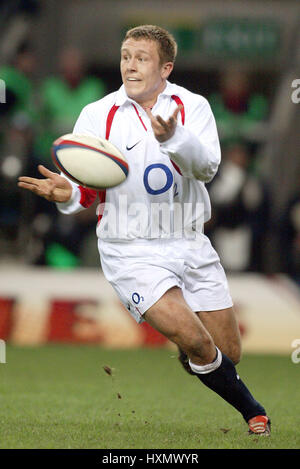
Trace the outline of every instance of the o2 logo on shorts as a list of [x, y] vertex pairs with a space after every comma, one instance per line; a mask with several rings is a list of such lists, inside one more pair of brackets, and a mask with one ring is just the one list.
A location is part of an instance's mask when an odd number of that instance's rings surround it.
[[140, 293], [134, 292], [132, 295], [132, 301], [137, 305], [142, 301], [144, 301], [144, 297], [139, 294]]
[[[158, 163], [154, 164], [152, 164], [146, 167], [144, 174], [144, 178], [143, 179], [144, 185], [148, 193], [152, 195], [156, 195], [161, 194], [169, 190], [172, 185], [174, 180], [172, 172], [169, 167], [164, 164]], [[149, 176], [150, 172], [154, 169], [160, 169], [165, 173], [166, 177], [166, 182], [165, 184], [162, 188], [158, 189], [152, 189], [149, 183]], [[178, 195], [177, 188], [177, 183], [175, 188], [174, 186], [174, 196]]]

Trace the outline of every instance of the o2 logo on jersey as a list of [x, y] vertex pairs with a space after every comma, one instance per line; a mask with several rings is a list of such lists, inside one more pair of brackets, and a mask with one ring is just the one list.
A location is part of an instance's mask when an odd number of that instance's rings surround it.
[[132, 295], [132, 301], [137, 305], [142, 301], [144, 301], [144, 297], [139, 294], [140, 293], [134, 292]]
[[[161, 163], [155, 163], [157, 164], [152, 164], [146, 167], [144, 174], [144, 178], [143, 179], [144, 185], [148, 193], [152, 195], [156, 195], [161, 194], [169, 190], [172, 185], [174, 180], [172, 172], [169, 167]], [[154, 189], [150, 186], [149, 181], [149, 176], [150, 172], [154, 169], [161, 169], [165, 174], [166, 178], [166, 182], [164, 186], [162, 188], [158, 189]], [[177, 183], [174, 196], [178, 195], [177, 188]]]

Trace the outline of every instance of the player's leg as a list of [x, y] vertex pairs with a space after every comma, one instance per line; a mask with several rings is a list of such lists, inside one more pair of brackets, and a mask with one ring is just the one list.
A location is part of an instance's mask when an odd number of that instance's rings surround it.
[[215, 311], [201, 311], [196, 313], [199, 317], [206, 330], [210, 333], [216, 346], [226, 355], [230, 358], [235, 365], [240, 362], [241, 354], [241, 341], [238, 323], [233, 307]]
[[235, 367], [232, 361], [216, 347], [211, 336], [202, 323], [200, 319], [189, 307], [185, 301], [181, 291], [177, 286], [170, 289], [151, 307], [144, 313], [144, 318], [150, 325], [170, 339], [188, 355], [190, 367], [195, 374], [205, 385], [218, 394], [225, 400], [239, 411], [247, 422], [258, 416], [266, 416], [265, 410], [253, 397], [236, 372]]
[[216, 354], [214, 342], [198, 317], [190, 308], [185, 301], [179, 287], [173, 287], [168, 290], [155, 304], [148, 309], [144, 315], [144, 319], [154, 328], [164, 335], [182, 349], [192, 361], [200, 365], [204, 365], [214, 360]]
[[[211, 335], [216, 345], [226, 356], [230, 358], [234, 365], [240, 362], [241, 354], [241, 341], [238, 323], [233, 307], [215, 311], [206, 311], [196, 312], [205, 327]], [[249, 429], [249, 434], [259, 434], [270, 435], [270, 421], [264, 414], [253, 417], [248, 421]]]
[[[115, 289], [121, 300], [138, 322], [145, 318], [152, 326], [178, 345], [186, 352], [200, 380], [239, 410], [246, 420], [249, 414], [255, 416], [264, 414], [264, 409], [255, 402], [248, 391], [248, 395], [244, 396], [244, 389], [237, 382], [234, 364], [225, 356], [220, 359], [220, 352], [216, 353], [214, 341], [195, 312], [203, 300], [208, 298], [207, 306], [211, 306], [215, 296], [216, 268], [211, 274], [214, 289], [211, 289], [211, 283], [207, 282], [199, 288], [198, 276], [195, 280], [194, 268], [190, 284], [196, 280], [196, 289], [187, 290], [182, 281], [186, 265], [180, 252], [180, 257], [176, 257], [177, 252], [164, 259], [164, 266], [161, 265], [161, 252], [156, 258], [152, 250], [147, 263], [137, 262], [134, 255], [128, 255], [125, 264], [124, 259], [124, 247], [113, 246], [106, 251], [102, 250], [101, 263], [105, 276]], [[229, 307], [232, 303], [231, 299], [225, 298], [221, 287], [221, 295], [217, 300], [221, 307]], [[209, 309], [218, 310], [218, 307], [202, 307], [203, 312]], [[190, 295], [187, 302], [186, 294]], [[185, 291], [181, 290], [183, 284]], [[209, 275], [204, 275], [207, 280]], [[192, 258], [196, 257], [194, 252]]]
[[[184, 297], [187, 302], [199, 317], [206, 330], [210, 333], [217, 347], [236, 364], [239, 362], [241, 353], [241, 346], [239, 330], [234, 311], [232, 307], [233, 303], [230, 294], [226, 275], [216, 252], [212, 247], [208, 238], [204, 236], [202, 244], [196, 250], [187, 249], [185, 252], [185, 259], [184, 282], [185, 288], [183, 292]], [[184, 351], [179, 350], [179, 359], [186, 371], [192, 374], [188, 364], [188, 359]]]
[[[232, 375], [231, 386], [231, 396], [226, 400], [234, 405], [238, 409], [248, 409], [244, 415], [245, 420], [248, 422], [250, 434], [259, 433], [266, 435], [270, 435], [270, 422], [266, 415], [262, 406], [256, 402], [236, 372], [234, 366], [240, 361], [241, 355], [241, 342], [238, 324], [233, 307], [220, 310], [212, 311], [198, 312], [197, 314], [201, 321], [212, 337], [216, 345], [222, 352], [222, 360]], [[198, 376], [201, 381], [210, 387], [211, 376], [206, 377]], [[258, 409], [260, 415], [254, 416], [248, 413], [252, 407], [251, 400], [254, 405], [253, 407]], [[236, 395], [241, 394], [241, 398], [235, 399], [233, 390], [236, 385], [239, 391]], [[195, 366], [190, 372], [195, 373]], [[250, 402], [250, 408], [247, 402]], [[189, 367], [191, 363], [189, 359]], [[229, 399], [233, 399], [232, 403]]]
[[[241, 342], [238, 324], [233, 308], [232, 307], [215, 311], [203, 311], [195, 313], [199, 316], [202, 323], [213, 339], [215, 344], [226, 356], [230, 358], [235, 365], [240, 362], [241, 354]], [[189, 365], [187, 355], [183, 350], [179, 348], [179, 354], [178, 359], [186, 371], [190, 374], [194, 374]]]

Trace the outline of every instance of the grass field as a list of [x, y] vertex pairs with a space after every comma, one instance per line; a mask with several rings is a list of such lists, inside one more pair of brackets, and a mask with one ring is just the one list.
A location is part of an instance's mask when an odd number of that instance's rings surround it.
[[[300, 366], [292, 363], [290, 357], [247, 355], [238, 366], [238, 372], [258, 400], [265, 405], [272, 419], [272, 438], [247, 436], [247, 427], [240, 415], [220, 398], [202, 385], [197, 378], [189, 376], [179, 366], [173, 350], [159, 349], [127, 350], [123, 351], [103, 349], [95, 346], [62, 346], [54, 345], [37, 348], [20, 348], [9, 346], [6, 353], [6, 364], [0, 364], [0, 448], [25, 448], [172, 449], [227, 449], [262, 448], [291, 449], [300, 448], [300, 414], [299, 410]], [[110, 366], [114, 371], [111, 376], [104, 371], [103, 366]]]

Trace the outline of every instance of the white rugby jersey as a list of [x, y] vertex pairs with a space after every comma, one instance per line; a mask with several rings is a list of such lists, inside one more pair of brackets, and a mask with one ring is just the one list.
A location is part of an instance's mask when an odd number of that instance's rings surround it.
[[136, 102], [127, 96], [124, 85], [117, 91], [84, 107], [73, 129], [73, 133], [97, 136], [110, 140], [126, 156], [129, 166], [128, 178], [119, 186], [99, 192], [81, 187], [70, 181], [73, 187], [72, 198], [66, 203], [57, 203], [58, 209], [65, 214], [75, 213], [91, 205], [98, 195], [100, 203], [98, 213], [97, 236], [101, 239], [109, 241], [132, 241], [140, 239], [147, 239], [176, 237], [200, 229], [210, 217], [210, 200], [205, 186], [216, 174], [221, 157], [219, 141], [214, 117], [208, 102], [205, 98], [167, 81], [166, 88], [159, 96], [152, 110], [153, 115], [159, 115], [167, 121], [178, 105], [182, 105], [174, 135], [167, 142], [159, 143], [155, 138], [150, 121], [144, 109]]

